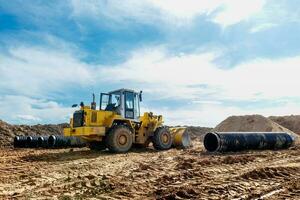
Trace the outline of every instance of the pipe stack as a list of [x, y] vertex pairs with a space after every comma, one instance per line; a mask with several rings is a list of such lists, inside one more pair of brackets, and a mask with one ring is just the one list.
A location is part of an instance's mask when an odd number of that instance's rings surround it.
[[86, 142], [82, 141], [79, 137], [70, 136], [68, 137], [57, 135], [50, 135], [48, 141], [48, 147], [51, 148], [60, 148], [77, 147], [82, 147], [86, 146]]
[[14, 141], [14, 147], [17, 148], [25, 148], [27, 145], [27, 136], [15, 136]]
[[68, 137], [57, 135], [53, 135], [49, 136], [15, 136], [14, 141], [14, 147], [17, 148], [59, 148], [78, 147], [82, 147], [86, 146], [86, 143], [79, 138], [77, 137]]

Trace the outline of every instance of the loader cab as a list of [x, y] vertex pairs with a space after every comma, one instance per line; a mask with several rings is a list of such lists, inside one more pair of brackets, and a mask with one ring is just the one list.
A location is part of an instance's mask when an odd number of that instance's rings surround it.
[[114, 91], [107, 93], [101, 93], [100, 98], [100, 110], [108, 111], [112, 111], [120, 115], [124, 118], [136, 121], [139, 121], [140, 115], [140, 101], [142, 101], [142, 92], [138, 93], [132, 90], [126, 89], [121, 89], [119, 90]]

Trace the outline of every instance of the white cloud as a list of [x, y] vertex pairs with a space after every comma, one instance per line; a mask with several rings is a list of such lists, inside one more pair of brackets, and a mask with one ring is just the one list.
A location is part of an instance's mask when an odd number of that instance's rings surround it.
[[166, 0], [162, 1], [158, 0], [151, 0], [151, 3], [159, 8], [164, 12], [164, 11], [177, 18], [178, 19], [191, 19], [202, 14], [207, 15], [212, 15], [212, 21], [213, 21], [223, 26], [223, 27], [237, 23], [243, 20], [246, 20], [254, 14], [262, 10], [262, 9], [266, 1], [262, 0], [243, 1], [239, 0], [212, 0], [208, 1], [190, 0], [185, 1], [177, 0]]
[[[260, 109], [252, 109], [242, 108], [233, 103], [229, 106], [222, 103], [223, 101], [232, 102], [238, 101], [243, 102], [254, 102], [273, 101], [281, 99], [300, 98], [300, 94], [294, 91], [300, 84], [298, 76], [300, 73], [300, 56], [276, 60], [260, 59], [245, 63], [230, 69], [222, 69], [217, 67], [213, 61], [217, 54], [213, 53], [195, 54], [176, 56], [169, 56], [161, 49], [153, 49], [141, 50], [133, 54], [131, 59], [121, 65], [102, 69], [100, 74], [106, 74], [106, 81], [114, 82], [119, 84], [129, 82], [138, 87], [144, 86], [144, 91], [149, 94], [150, 98], [155, 100], [164, 99], [185, 100], [186, 106], [178, 108], [172, 105], [158, 108], [149, 108], [149, 105], [146, 110], [151, 110], [156, 113], [163, 114], [168, 124], [195, 125], [199, 125], [214, 126], [225, 118], [231, 115], [256, 114], [271, 115], [290, 114], [300, 112], [300, 106], [287, 101], [282, 103], [280, 107], [275, 105]], [[117, 79], [110, 77], [118, 77]]]
[[300, 113], [300, 103], [288, 103], [283, 106], [277, 107], [270, 107], [266, 108], [254, 109], [249, 110], [232, 106], [216, 105], [208, 104], [196, 105], [192, 107], [183, 107], [175, 109], [174, 108], [154, 109], [154, 113], [158, 113], [163, 114], [164, 118], [166, 124], [171, 125], [191, 125], [211, 127], [215, 127], [219, 123], [228, 117], [234, 115], [245, 115], [260, 114], [266, 116], [266, 117], [275, 115], [276, 116], [280, 116], [289, 115], [297, 113]]
[[32, 115], [17, 115], [16, 117], [23, 121], [32, 121], [30, 122], [35, 121], [36, 122], [41, 121], [41, 119]]
[[[72, 53], [73, 50], [69, 50], [63, 43], [59, 44], [60, 49], [21, 46], [9, 49], [9, 54], [4, 54], [0, 55], [0, 105], [2, 108], [0, 112], [0, 118], [12, 123], [48, 123], [69, 122], [69, 116], [74, 109], [64, 107], [58, 103], [48, 99], [53, 99], [55, 95], [61, 94], [68, 97], [71, 94], [67, 91], [71, 88], [78, 88], [83, 87], [88, 88], [93, 84], [95, 80], [93, 72], [94, 67], [86, 64], [78, 60]], [[63, 99], [62, 95], [59, 99]]]
[[272, 23], [262, 23], [264, 24], [260, 24], [251, 28], [250, 32], [253, 33], [255, 33], [267, 30], [274, 27], [278, 26], [278, 24]]
[[[298, 75], [300, 72], [299, 63], [300, 65], [300, 57], [289, 58], [277, 60], [255, 60], [251, 62], [242, 64], [231, 69], [222, 69], [217, 67], [213, 62], [216, 55], [213, 53], [195, 54], [180, 56], [167, 56], [162, 49], [149, 50], [143, 51], [136, 53], [125, 63], [119, 66], [103, 68], [101, 74], [107, 74], [105, 80], [115, 82], [122, 82], [130, 81], [139, 84], [143, 83], [146, 87], [146, 91], [158, 94], [160, 98], [185, 98], [190, 99], [208, 96], [212, 100], [249, 100], [268, 99], [299, 96], [295, 91], [295, 86], [300, 85]], [[117, 75], [118, 79], [113, 79], [109, 77], [116, 77]]]
[[217, 14], [213, 20], [214, 21], [219, 24], [220, 24], [224, 27], [235, 24], [241, 21], [249, 19], [252, 16], [256, 14], [260, 11], [261, 11], [266, 2], [265, 0], [253, 0], [249, 1], [233, 0], [225, 0], [222, 6], [223, 6], [224, 9], [218, 13]]
[[73, 14], [74, 17], [88, 16], [95, 17], [105, 23], [104, 17], [108, 18], [115, 21], [125, 22], [129, 19], [131, 19], [145, 23], [157, 23], [157, 20], [178, 25], [189, 24], [196, 16], [205, 15], [209, 16], [211, 20], [219, 24], [223, 27], [234, 24], [247, 19], [261, 10], [265, 4], [265, 0], [239, 1], [241, 0], [212, 0], [208, 1], [190, 0], [147, 0], [143, 1], [137, 0], [126, 0], [106, 1], [88, 0], [86, 1], [72, 0]]
[[9, 55], [0, 55], [0, 72], [1, 76], [0, 83], [0, 87], [18, 94], [28, 95], [38, 97], [45, 97], [52, 92], [62, 92], [62, 89], [69, 87], [75, 84], [79, 86], [84, 85], [91, 84], [92, 76], [93, 76], [91, 72], [92, 66], [88, 66], [77, 59], [65, 49], [58, 50], [35, 47], [17, 47], [9, 50]]
[[[182, 100], [186, 101], [186, 106], [178, 108], [172, 106], [151, 108], [144, 108], [164, 115], [168, 124], [188, 124], [212, 126], [229, 115], [248, 114], [258, 113], [268, 115], [296, 113], [297, 105], [286, 101], [280, 109], [275, 106], [265, 109], [248, 110], [235, 106], [223, 105], [223, 101], [269, 101], [296, 97], [300, 98], [299, 94], [295, 92], [300, 84], [298, 76], [299, 72], [300, 56], [276, 60], [256, 60], [239, 65], [231, 69], [220, 69], [213, 62], [218, 54], [214, 53], [182, 54], [178, 56], [168, 55], [163, 48], [137, 50], [125, 63], [115, 66], [93, 66], [83, 63], [74, 57], [71, 53], [39, 48], [30, 48], [20, 47], [10, 50], [10, 56], [1, 55], [0, 75], [1, 73], [0, 86], [2, 93], [0, 100], [0, 118], [16, 123], [32, 123], [41, 122], [49, 123], [64, 122], [68, 121], [68, 116], [73, 112], [72, 108], [67, 108], [54, 101], [50, 100], [52, 92], [60, 91], [67, 94], [67, 90], [70, 85], [82, 86], [86, 91], [92, 85], [110, 84], [121, 87], [132, 87], [137, 90], [142, 89], [150, 99], [145, 99], [145, 103], [151, 100], [167, 99]], [[10, 91], [13, 95], [7, 95], [4, 91]]]
[[29, 124], [42, 123], [55, 123], [68, 122], [70, 115], [74, 110], [73, 108], [67, 108], [53, 101], [42, 99], [31, 98], [23, 96], [9, 95], [5, 95], [0, 97], [0, 105], [2, 108], [0, 114], [0, 119], [3, 119], [11, 123], [25, 123]]

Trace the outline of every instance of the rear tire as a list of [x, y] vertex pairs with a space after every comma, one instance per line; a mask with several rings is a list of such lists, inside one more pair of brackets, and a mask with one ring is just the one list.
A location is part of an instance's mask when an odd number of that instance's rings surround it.
[[158, 128], [157, 128], [152, 139], [153, 145], [155, 149], [160, 150], [167, 150], [171, 148], [173, 141], [172, 135], [166, 127], [160, 127]]
[[111, 152], [118, 153], [124, 153], [129, 151], [129, 150], [132, 146], [133, 141], [132, 134], [131, 130], [126, 126], [122, 125], [116, 125], [110, 130], [106, 137], [106, 144], [108, 148]]

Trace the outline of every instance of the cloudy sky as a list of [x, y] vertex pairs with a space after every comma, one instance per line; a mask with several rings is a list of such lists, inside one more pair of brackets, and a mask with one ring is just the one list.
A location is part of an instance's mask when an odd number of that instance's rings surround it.
[[24, 123], [29, 124], [66, 122], [73, 110], [70, 106], [81, 101], [89, 103], [93, 92], [97, 94], [119, 88], [131, 88], [144, 91], [143, 110], [164, 115], [167, 124], [214, 126], [226, 117], [232, 115], [250, 114], [277, 115], [300, 114], [300, 8], [298, 0], [175, 0], [52, 0], [48, 1], [36, 0], [27, 1], [17, 0], [12, 1], [0, 0], [0, 119], [17, 124]]

